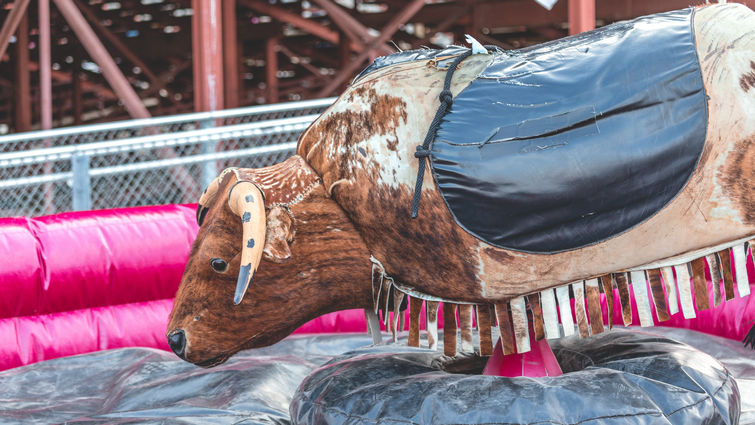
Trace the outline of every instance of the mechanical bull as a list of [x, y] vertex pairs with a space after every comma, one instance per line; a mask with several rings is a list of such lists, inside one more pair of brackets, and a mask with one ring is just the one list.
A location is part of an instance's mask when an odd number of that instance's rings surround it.
[[[426, 302], [429, 346], [436, 347], [438, 302], [444, 301], [446, 354], [456, 353], [457, 307], [463, 350], [471, 350], [472, 316], [476, 314], [481, 354], [490, 354], [497, 326], [506, 353], [528, 351], [530, 322], [537, 339], [604, 331], [599, 294], [608, 296], [609, 326], [614, 288], [618, 290], [625, 325], [632, 321], [631, 298], [635, 299], [641, 326], [652, 325], [651, 302], [660, 321], [681, 309], [685, 317], [735, 296], [750, 293], [745, 264], [755, 229], [755, 13], [741, 5], [716, 5], [640, 18], [531, 48], [469, 55], [463, 47], [405, 52], [377, 59], [301, 137], [295, 155], [279, 165], [258, 169], [228, 169], [204, 193], [197, 208], [200, 228], [175, 300], [167, 334], [171, 347], [181, 357], [200, 366], [217, 365], [239, 350], [273, 344], [313, 317], [337, 310], [362, 307], [371, 313], [398, 309], [410, 295], [409, 343], [419, 345], [419, 309]], [[713, 290], [706, 287], [706, 272], [712, 277]]]

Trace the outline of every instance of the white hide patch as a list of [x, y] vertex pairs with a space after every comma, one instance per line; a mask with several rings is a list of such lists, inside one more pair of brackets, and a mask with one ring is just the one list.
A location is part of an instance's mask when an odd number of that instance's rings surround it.
[[[720, 12], [724, 9], [703, 8], [698, 11], [695, 20], [705, 22], [710, 14], [717, 18], [725, 20], [719, 25], [695, 25], [698, 30], [703, 27], [702, 33], [697, 35], [699, 43], [709, 43], [698, 47], [701, 52], [719, 52], [715, 55], [701, 56], [701, 66], [709, 75], [706, 79], [706, 90], [712, 86], [719, 87], [713, 92], [707, 91], [711, 98], [710, 103], [711, 123], [721, 121], [719, 125], [709, 128], [708, 144], [716, 137], [728, 141], [733, 133], [745, 137], [755, 135], [755, 120], [741, 118], [749, 115], [749, 111], [755, 111], [755, 97], [752, 92], [745, 92], [740, 85], [740, 78], [752, 70], [751, 63], [755, 58], [755, 26], [748, 17], [751, 13], [746, 7], [735, 6]], [[714, 188], [709, 200], [716, 206], [710, 210], [710, 217], [730, 220], [742, 225], [741, 213], [723, 191], [718, 173], [712, 177]], [[714, 165], [716, 170], [724, 170], [724, 165], [732, 152], [717, 157]], [[745, 35], [745, 22], [750, 23]]]

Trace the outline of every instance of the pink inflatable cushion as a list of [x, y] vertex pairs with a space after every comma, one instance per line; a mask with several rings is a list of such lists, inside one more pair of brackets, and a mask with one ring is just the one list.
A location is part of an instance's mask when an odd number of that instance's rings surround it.
[[[164, 336], [174, 297], [198, 228], [195, 219], [195, 205], [167, 205], [160, 206], [77, 212], [34, 218], [18, 217], [0, 218], [0, 351], [0, 370], [58, 357], [120, 347], [139, 346], [169, 350]], [[302, 326], [296, 333], [343, 332], [365, 332], [366, 327], [361, 309], [323, 316]]]
[[55, 358], [108, 349], [140, 346], [169, 350], [165, 336], [165, 330], [167, 319], [172, 307], [172, 299], [164, 299], [144, 302], [114, 305], [47, 314], [0, 319], [0, 370], [6, 369]]
[[[195, 205], [168, 205], [162, 206], [66, 213], [33, 219], [20, 217], [0, 219], [0, 301], [0, 370], [47, 359], [111, 348], [141, 346], [168, 349], [164, 335], [173, 297], [178, 286], [197, 228], [194, 215]], [[680, 315], [662, 325], [691, 328], [740, 340], [755, 317], [755, 297], [730, 301], [715, 309], [698, 313], [697, 320], [683, 320]], [[302, 326], [296, 333], [343, 332], [366, 332], [366, 324], [362, 310], [350, 310], [320, 317]], [[620, 315], [617, 303], [614, 321], [618, 323]], [[442, 314], [438, 314], [439, 328], [442, 329]], [[424, 311], [421, 320], [424, 329]]]
[[0, 219], [0, 294], [0, 318], [45, 314], [94, 307], [170, 298], [174, 296], [192, 244], [198, 230], [192, 205], [170, 205], [162, 206], [65, 213], [37, 218], [14, 217]]

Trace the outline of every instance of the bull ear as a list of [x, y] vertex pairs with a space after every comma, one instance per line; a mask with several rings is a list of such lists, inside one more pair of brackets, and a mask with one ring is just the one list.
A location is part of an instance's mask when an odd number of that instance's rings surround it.
[[242, 300], [252, 280], [260, 261], [266, 234], [266, 222], [263, 192], [253, 183], [248, 181], [237, 181], [230, 190], [228, 203], [229, 207], [242, 221], [242, 244], [240, 268], [234, 298], [234, 304], [238, 305]]
[[290, 259], [291, 255], [289, 244], [293, 239], [294, 235], [294, 223], [292, 215], [286, 208], [279, 206], [274, 206], [269, 211], [267, 215], [267, 231], [265, 244], [263, 252], [263, 258], [274, 263], [285, 263]]
[[231, 167], [224, 170], [209, 184], [200, 197], [197, 208], [196, 217], [198, 225], [201, 226], [203, 222], [210, 205], [215, 197], [221, 182], [227, 173], [228, 173], [237, 169], [235, 167]]

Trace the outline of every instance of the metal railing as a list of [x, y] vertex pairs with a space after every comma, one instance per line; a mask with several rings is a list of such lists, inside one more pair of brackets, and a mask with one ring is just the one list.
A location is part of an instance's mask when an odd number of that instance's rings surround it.
[[261, 167], [282, 161], [293, 153], [299, 135], [335, 99], [327, 99], [261, 106], [230, 110], [110, 123], [20, 134], [0, 137], [0, 216], [21, 215], [34, 216], [65, 211], [190, 202], [195, 202], [203, 188], [223, 169], [230, 166]]

